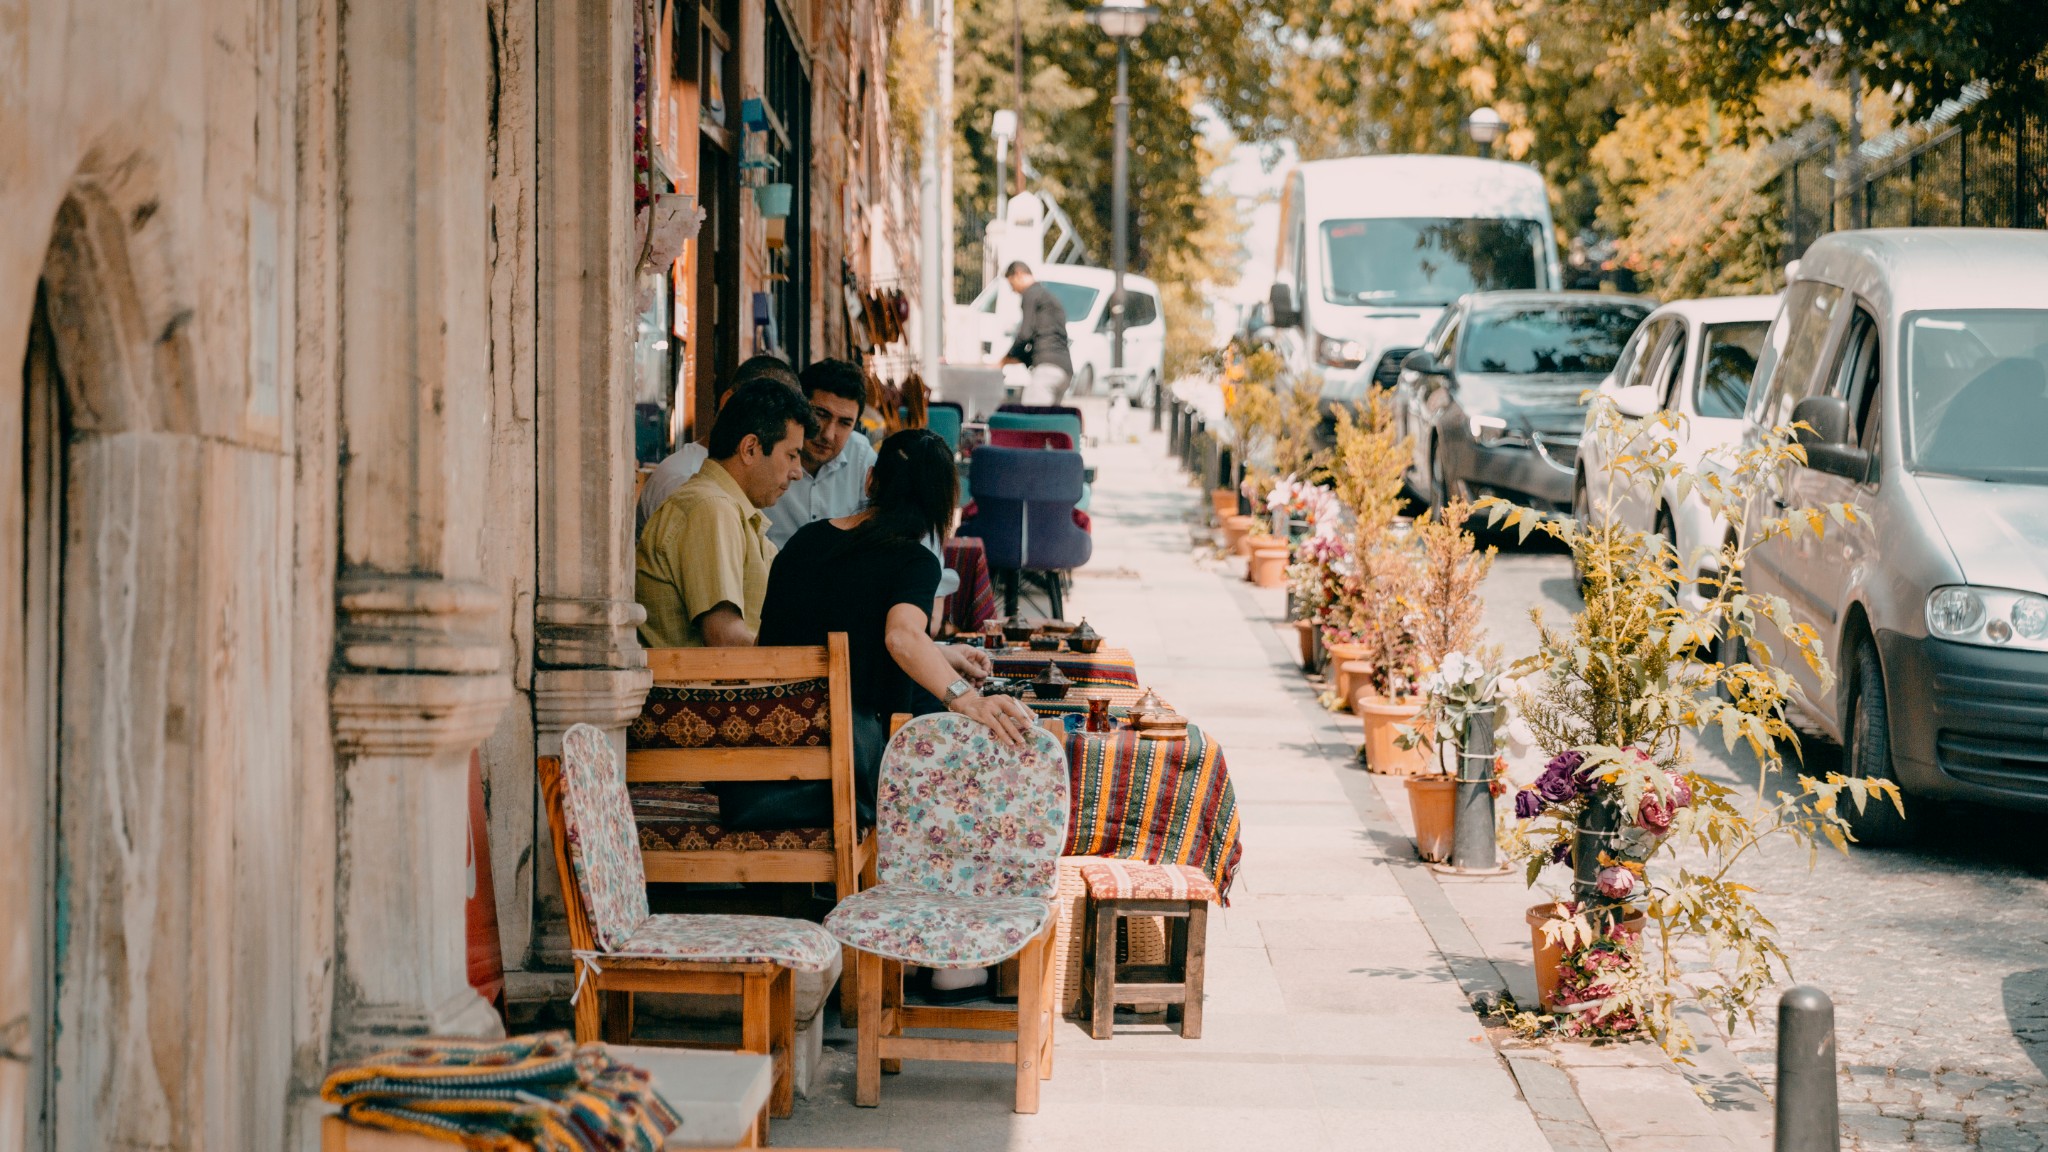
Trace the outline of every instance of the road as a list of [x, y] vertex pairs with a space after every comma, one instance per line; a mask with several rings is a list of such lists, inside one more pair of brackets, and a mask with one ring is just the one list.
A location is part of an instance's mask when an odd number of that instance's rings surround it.
[[[1797, 980], [1827, 989], [1836, 1005], [1845, 1147], [1870, 1152], [1903, 1148], [1962, 1147], [2021, 1152], [2048, 1149], [2048, 839], [2040, 835], [2041, 819], [1969, 806], [1908, 803], [1921, 835], [1913, 847], [1823, 854], [1810, 868], [1805, 851], [1781, 844], [1745, 870], [1767, 916], [1775, 922]], [[1535, 631], [1526, 615], [1535, 607], [1559, 621], [1578, 605], [1568, 557], [1553, 546], [1505, 541], [1486, 589], [1489, 634], [1512, 656], [1534, 651]], [[1741, 1027], [1728, 1041], [1756, 1078], [1768, 1088], [1775, 1068], [1772, 1020], [1762, 1019], [1756, 1031]], [[1696, 747], [1698, 770], [1725, 782], [1755, 784], [1754, 761], [1722, 755], [1717, 745]], [[1828, 753], [1815, 749], [1809, 770], [1823, 769]]]

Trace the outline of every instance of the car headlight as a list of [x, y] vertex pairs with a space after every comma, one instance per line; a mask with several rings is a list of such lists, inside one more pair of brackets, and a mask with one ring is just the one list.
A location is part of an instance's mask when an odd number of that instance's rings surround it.
[[1324, 366], [1344, 369], [1357, 368], [1362, 362], [1367, 351], [1361, 342], [1353, 340], [1341, 340], [1326, 336], [1319, 336], [1316, 345], [1316, 359]]
[[1481, 446], [1494, 447], [1526, 447], [1529, 442], [1525, 436], [1510, 427], [1505, 419], [1490, 415], [1469, 415], [1468, 426], [1472, 439]]
[[1949, 585], [1932, 591], [1926, 603], [1927, 624], [1930, 634], [1943, 639], [1988, 646], [2021, 648], [2048, 651], [2048, 596], [2012, 590]]

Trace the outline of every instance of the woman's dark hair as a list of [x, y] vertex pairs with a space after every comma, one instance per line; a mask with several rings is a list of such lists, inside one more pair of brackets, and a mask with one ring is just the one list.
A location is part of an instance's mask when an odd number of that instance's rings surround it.
[[869, 507], [874, 515], [854, 530], [863, 536], [922, 545], [931, 536], [942, 540], [950, 534], [958, 504], [958, 478], [951, 450], [937, 433], [922, 428], [902, 430], [888, 437], [880, 447], [869, 480]]
[[799, 425], [799, 439], [817, 434], [819, 424], [808, 402], [791, 387], [773, 379], [758, 378], [737, 386], [716, 418], [706, 446], [711, 459], [726, 460], [736, 455], [746, 435], [755, 435], [763, 452], [770, 451], [786, 437], [790, 422]]

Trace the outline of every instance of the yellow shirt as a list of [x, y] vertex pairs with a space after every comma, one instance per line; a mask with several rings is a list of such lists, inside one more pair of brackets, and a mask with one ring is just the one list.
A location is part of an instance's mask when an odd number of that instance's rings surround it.
[[654, 512], [639, 537], [636, 553], [636, 598], [646, 610], [646, 621], [639, 626], [640, 641], [645, 648], [698, 647], [706, 645], [698, 619], [723, 603], [736, 607], [748, 627], [757, 631], [771, 563], [776, 551], [765, 535], [767, 517], [754, 507], [732, 476], [717, 461], [709, 461]]

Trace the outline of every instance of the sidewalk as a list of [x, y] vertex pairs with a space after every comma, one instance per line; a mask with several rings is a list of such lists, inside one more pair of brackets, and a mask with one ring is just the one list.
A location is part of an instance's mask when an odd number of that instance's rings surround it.
[[[852, 1035], [831, 1033], [822, 1089], [773, 1130], [776, 1144], [887, 1147], [907, 1150], [1116, 1148], [1120, 1152], [1200, 1152], [1204, 1149], [1401, 1149], [1475, 1152], [1602, 1148], [1562, 1075], [1520, 1085], [1468, 1006], [1460, 980], [1492, 980], [1478, 945], [1352, 759], [1351, 719], [1323, 713], [1281, 642], [1278, 593], [1256, 593], [1223, 564], [1201, 560], [1190, 544], [1198, 496], [1165, 455], [1161, 440], [1146, 433], [1137, 444], [1095, 446], [1095, 556], [1076, 579], [1069, 616], [1082, 617], [1135, 653], [1145, 680], [1218, 741], [1230, 766], [1244, 827], [1245, 863], [1231, 907], [1211, 913], [1205, 1034], [1186, 1042], [1168, 1025], [1122, 1017], [1114, 1040], [1096, 1042], [1072, 1021], [1060, 1025], [1054, 1074], [1035, 1117], [1011, 1114], [1006, 1068], [913, 1062], [885, 1080], [879, 1109], [851, 1107]], [[1133, 431], [1150, 414], [1129, 413]]]

